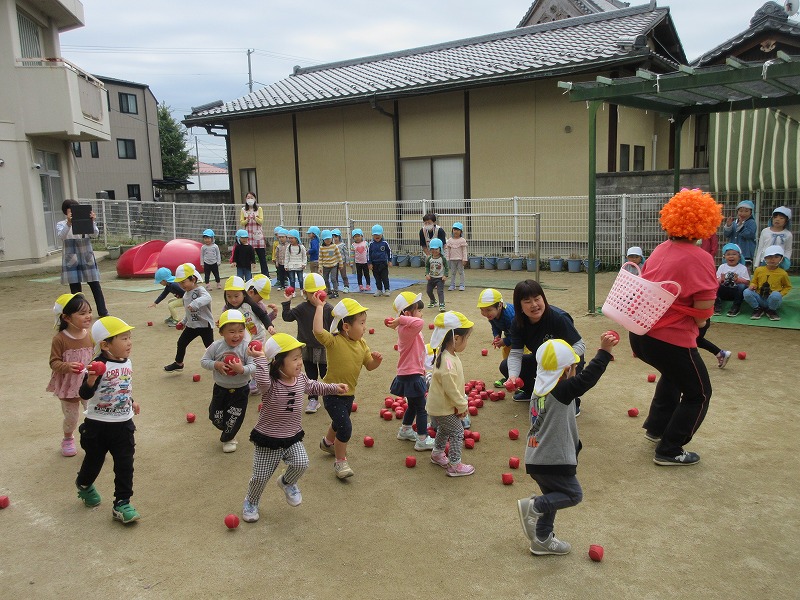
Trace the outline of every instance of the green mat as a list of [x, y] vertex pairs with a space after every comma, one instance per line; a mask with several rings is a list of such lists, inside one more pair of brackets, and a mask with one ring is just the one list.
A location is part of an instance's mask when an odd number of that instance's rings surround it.
[[60, 282], [60, 275], [58, 276], [53, 276], [40, 278], [30, 279], [29, 281], [33, 282], [42, 283], [56, 283]]
[[722, 315], [712, 317], [712, 323], [731, 323], [743, 325], [789, 329], [800, 329], [800, 277], [790, 275], [790, 281], [793, 288], [785, 298], [779, 312], [781, 321], [770, 321], [766, 315], [758, 320], [751, 320], [752, 309], [747, 303], [743, 303], [740, 314], [735, 317], [727, 317], [726, 314], [732, 302], [724, 302], [722, 308]]

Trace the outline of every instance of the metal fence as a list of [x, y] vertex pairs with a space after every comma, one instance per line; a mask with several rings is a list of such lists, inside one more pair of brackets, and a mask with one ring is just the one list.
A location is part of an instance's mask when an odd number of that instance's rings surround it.
[[[441, 225], [449, 235], [452, 224], [457, 220], [464, 224], [470, 255], [537, 259], [544, 265], [550, 257], [583, 258], [588, 257], [588, 197], [515, 197], [428, 201], [403, 201], [292, 203], [263, 204], [265, 235], [271, 240], [274, 227], [298, 228], [303, 234], [311, 224], [324, 229], [340, 228], [346, 237], [357, 226], [367, 233], [373, 224], [380, 223], [395, 252], [409, 254], [420, 253], [418, 234], [424, 213], [435, 212]], [[239, 227], [240, 205], [225, 204], [145, 203], [136, 201], [91, 199], [81, 201], [92, 204], [97, 215], [103, 243], [107, 246], [138, 243], [152, 239], [190, 238], [199, 240], [204, 229], [214, 228], [219, 246], [232, 245], [235, 232]], [[597, 198], [597, 225], [595, 254], [602, 268], [617, 270], [628, 246], [641, 246], [647, 255], [666, 238], [658, 223], [660, 209], [672, 194], [608, 194]], [[795, 209], [797, 192], [761, 192], [751, 195], [740, 194], [718, 195], [727, 215], [735, 215], [735, 205], [745, 197], [754, 200], [759, 228], [766, 226], [773, 208], [783, 203]]]

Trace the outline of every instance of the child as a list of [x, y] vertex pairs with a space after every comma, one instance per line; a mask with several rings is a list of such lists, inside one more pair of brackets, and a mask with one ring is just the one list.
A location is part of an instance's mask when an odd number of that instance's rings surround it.
[[309, 244], [307, 254], [309, 266], [309, 270], [312, 272], [319, 272], [319, 265], [320, 231], [319, 227], [313, 226], [308, 228], [307, 233], [309, 236]]
[[248, 295], [251, 300], [268, 315], [269, 319], [274, 323], [278, 313], [276, 305], [271, 303], [267, 304], [265, 301], [270, 299], [271, 289], [271, 284], [268, 276], [258, 273], [252, 279], [245, 283], [245, 287]]
[[452, 228], [452, 237], [448, 239], [445, 245], [444, 252], [446, 258], [449, 262], [453, 273], [451, 283], [448, 289], [451, 291], [455, 290], [456, 280], [460, 274], [461, 283], [459, 287], [459, 291], [465, 291], [465, 281], [464, 268], [468, 260], [467, 240], [463, 237], [463, 224], [459, 222], [455, 222]]
[[179, 322], [183, 305], [184, 290], [175, 282], [171, 271], [165, 267], [160, 267], [155, 273], [154, 278], [156, 283], [161, 285], [165, 288], [161, 293], [149, 306], [149, 308], [154, 308], [171, 293], [174, 297], [169, 300], [167, 305], [171, 315], [163, 322], [172, 328]]
[[276, 266], [276, 287], [281, 290], [281, 278], [280, 273], [277, 273], [277, 253], [280, 242], [279, 233], [282, 228], [280, 226], [276, 226], [273, 231], [273, 238], [271, 254], [271, 259]]
[[92, 310], [90, 305], [83, 294], [62, 294], [56, 299], [53, 311], [56, 315], [56, 326], [59, 332], [52, 338], [50, 358], [50, 367], [53, 373], [46, 389], [60, 399], [63, 416], [61, 450], [62, 456], [71, 457], [77, 454], [74, 437], [74, 432], [78, 423], [81, 405], [86, 409], [86, 401], [80, 398], [78, 392], [83, 380], [84, 368], [91, 362], [93, 345], [90, 334]]
[[428, 308], [436, 307], [436, 300], [433, 294], [434, 288], [437, 288], [439, 312], [446, 312], [444, 297], [444, 284], [449, 274], [449, 267], [447, 259], [442, 254], [443, 243], [437, 238], [430, 241], [430, 255], [426, 257], [425, 265], [427, 284], [426, 290], [430, 301]]
[[[425, 360], [426, 356], [425, 342], [422, 333], [424, 322], [421, 316], [424, 305], [421, 294], [416, 295], [410, 292], [402, 292], [394, 299], [394, 307], [398, 317], [386, 323], [387, 327], [397, 330], [399, 355], [397, 372], [389, 391], [396, 396], [407, 398], [408, 408], [404, 414], [402, 424], [396, 435], [399, 440], [415, 441], [414, 450], [419, 451], [429, 451], [433, 449], [434, 440], [427, 435], [428, 419], [426, 408]], [[417, 433], [411, 428], [415, 420]]]
[[176, 324], [176, 329], [181, 330], [181, 334], [177, 342], [177, 349], [174, 362], [164, 367], [165, 371], [170, 372], [182, 370], [184, 365], [183, 361], [188, 345], [199, 336], [207, 349], [213, 342], [213, 330], [214, 320], [211, 308], [211, 297], [207, 289], [199, 285], [200, 274], [192, 263], [184, 263], [177, 268], [174, 279], [185, 293], [182, 300], [185, 310], [185, 315], [182, 321]]
[[363, 231], [357, 228], [352, 231], [353, 243], [350, 245], [353, 252], [353, 259], [355, 266], [358, 284], [361, 292], [367, 292], [371, 291], [371, 284], [368, 265], [368, 245], [363, 236]]
[[[302, 358], [306, 373], [313, 380], [324, 378], [327, 372], [327, 359], [325, 347], [317, 340], [313, 333], [313, 322], [316, 308], [310, 301], [310, 297], [320, 291], [325, 290], [325, 283], [321, 275], [314, 273], [310, 273], [305, 277], [303, 288], [306, 301], [291, 309], [291, 301], [292, 295], [285, 294], [286, 299], [282, 304], [282, 319], [287, 322], [296, 321], [297, 325], [297, 339], [305, 344], [302, 349]], [[323, 326], [326, 330], [330, 328], [333, 318], [331, 305], [325, 302], [323, 306]], [[305, 410], [306, 413], [316, 413], [320, 405], [317, 394], [311, 394], [308, 399], [308, 403]]]
[[333, 299], [338, 297], [338, 276], [339, 266], [342, 261], [342, 257], [338, 247], [333, 242], [332, 232], [328, 230], [322, 230], [321, 235], [322, 245], [319, 250], [319, 264], [322, 269], [322, 274], [326, 287], [330, 290], [330, 295]]
[[252, 266], [255, 261], [255, 250], [249, 243], [249, 235], [247, 231], [243, 229], [239, 229], [236, 233], [236, 243], [233, 250], [232, 257], [232, 261], [236, 266], [237, 275], [244, 280], [249, 280], [252, 276]]
[[288, 231], [282, 227], [277, 228], [277, 245], [275, 249], [274, 258], [276, 266], [277, 277], [276, 282], [277, 289], [282, 290], [288, 285], [287, 278], [287, 271], [285, 267], [286, 257], [286, 249], [288, 245], [287, 234], [288, 236]]
[[769, 246], [774, 245], [780, 246], [783, 250], [783, 254], [784, 258], [779, 266], [784, 270], [789, 270], [793, 237], [789, 225], [791, 217], [791, 210], [784, 206], [780, 206], [773, 211], [769, 227], [763, 229], [760, 235], [758, 246], [753, 264], [756, 266], [761, 266], [765, 265], [764, 256], [765, 249]]
[[342, 291], [345, 293], [350, 293], [348, 271], [349, 259], [349, 255], [347, 245], [342, 241], [341, 232], [338, 228], [332, 230], [333, 240], [334, 244], [338, 247], [342, 258], [339, 264], [339, 275], [341, 276], [343, 285]]
[[[645, 260], [642, 249], [639, 247], [630, 247], [626, 253], [626, 258], [625, 262], [631, 262], [637, 265], [641, 270], [644, 266]], [[641, 271], [632, 266], [628, 265], [623, 268], [632, 274], [639, 275]]]
[[554, 536], [553, 527], [556, 511], [576, 505], [582, 500], [582, 489], [576, 477], [577, 457], [581, 449], [573, 400], [595, 386], [613, 357], [610, 352], [619, 339], [607, 331], [600, 336], [600, 347], [594, 359], [577, 375], [576, 368], [580, 358], [568, 343], [560, 339], [549, 339], [536, 350], [537, 371], [531, 403], [531, 427], [528, 434], [525, 455], [526, 471], [539, 485], [543, 495], [518, 500], [517, 505], [523, 531], [530, 542], [530, 552], [535, 555], [566, 554], [571, 550], [570, 544], [559, 540]]
[[723, 248], [723, 255], [724, 261], [718, 268], [716, 272], [719, 284], [714, 305], [714, 315], [720, 315], [722, 311], [722, 300], [732, 300], [733, 304], [727, 314], [728, 317], [734, 317], [739, 314], [744, 292], [750, 282], [750, 276], [741, 254], [741, 250], [737, 244], [728, 243]]
[[[493, 336], [492, 346], [497, 349], [502, 349], [502, 359], [506, 360], [510, 353], [511, 340], [509, 336], [515, 313], [513, 305], [506, 305], [500, 292], [496, 289], [488, 288], [481, 291], [477, 304], [482, 316], [489, 320]], [[505, 376], [494, 382], [494, 388], [502, 388], [506, 380]]]
[[[458, 312], [451, 311], [437, 315], [434, 320], [434, 331], [431, 337], [430, 346], [435, 349], [434, 368], [428, 394], [428, 413], [436, 418], [437, 428], [434, 446], [431, 456], [431, 462], [447, 469], [447, 475], [453, 477], [467, 476], [474, 473], [474, 466], [460, 462], [464, 436], [464, 427], [461, 420], [467, 415], [467, 403], [464, 391], [464, 377], [462, 364], [457, 354], [466, 348], [468, 338], [474, 323]], [[445, 455], [445, 450], [449, 441], [449, 454]]]
[[112, 508], [113, 519], [129, 524], [139, 519], [140, 515], [130, 503], [133, 492], [133, 482], [135, 445], [133, 416], [139, 414], [141, 408], [132, 396], [131, 330], [135, 328], [115, 317], [108, 316], [100, 319], [92, 326], [91, 335], [95, 343], [95, 351], [100, 353], [95, 360], [106, 364], [103, 372], [88, 370], [79, 391], [79, 396], [87, 402], [86, 418], [79, 428], [81, 436], [80, 443], [85, 455], [76, 479], [78, 496], [88, 508], [101, 504], [101, 497], [94, 484], [101, 470], [107, 453], [111, 454], [114, 464], [114, 502]]
[[765, 312], [771, 321], [779, 321], [780, 317], [777, 312], [782, 303], [783, 297], [787, 295], [792, 287], [787, 272], [779, 266], [784, 257], [783, 250], [780, 246], [774, 245], [766, 248], [764, 252], [764, 258], [766, 265], [755, 268], [749, 288], [744, 291], [743, 298], [754, 310], [751, 319], [756, 320], [761, 318]]
[[243, 506], [243, 521], [255, 522], [259, 519], [258, 504], [267, 482], [282, 459], [287, 465], [287, 469], [277, 482], [290, 506], [297, 506], [303, 501], [297, 482], [309, 466], [309, 459], [303, 443], [304, 432], [301, 426], [302, 395], [307, 394], [346, 394], [349, 388], [344, 384], [326, 384], [308, 378], [303, 372], [302, 349], [305, 345], [286, 333], [278, 333], [268, 341], [261, 352], [250, 351], [255, 357], [257, 383], [263, 394], [258, 422], [249, 436], [254, 445], [253, 472]]
[[391, 249], [383, 237], [383, 227], [376, 223], [371, 230], [373, 241], [369, 244], [368, 251], [368, 264], [374, 275], [376, 286], [376, 290], [373, 296], [389, 296], [389, 271], [388, 267], [392, 257]]
[[286, 249], [285, 268], [288, 274], [289, 285], [293, 287], [298, 287], [302, 284], [303, 276], [303, 271], [306, 267], [307, 259], [307, 255], [305, 247], [300, 244], [300, 235], [298, 229], [293, 229], [288, 232], [288, 237], [289, 243]]
[[308, 300], [315, 308], [313, 327], [314, 336], [326, 349], [331, 360], [330, 367], [323, 380], [327, 383], [339, 381], [347, 385], [348, 392], [323, 396], [324, 406], [332, 421], [326, 434], [320, 442], [320, 449], [336, 457], [334, 468], [337, 478], [342, 479], [350, 477], [354, 474], [347, 461], [347, 444], [351, 436], [352, 428], [350, 417], [360, 371], [362, 366], [371, 371], [379, 367], [383, 356], [377, 352], [371, 352], [363, 338], [366, 327], [366, 308], [353, 299], [345, 298], [333, 308], [333, 321], [328, 332], [324, 327], [324, 303], [315, 295], [311, 295]]
[[238, 310], [230, 309], [223, 312], [219, 319], [219, 332], [223, 338], [209, 345], [201, 361], [201, 367], [213, 371], [214, 384], [209, 409], [209, 418], [214, 427], [222, 431], [220, 438], [223, 453], [235, 452], [238, 444], [236, 435], [244, 420], [248, 400], [250, 379], [255, 375], [256, 367], [252, 355], [248, 353], [248, 342], [246, 337], [245, 316]]
[[219, 267], [222, 261], [219, 247], [215, 242], [215, 232], [211, 229], [205, 229], [202, 234], [203, 244], [201, 248], [201, 261], [203, 264], [204, 282], [207, 287], [210, 282], [210, 277], [213, 273], [216, 283], [216, 288], [221, 289], [220, 280]]
[[734, 222], [734, 217], [728, 217], [723, 228], [723, 233], [728, 242], [737, 244], [741, 250], [746, 263], [752, 263], [756, 246], [756, 232], [757, 228], [755, 220], [753, 217], [754, 205], [752, 201], [748, 200], [743, 200], [737, 206], [737, 215]]

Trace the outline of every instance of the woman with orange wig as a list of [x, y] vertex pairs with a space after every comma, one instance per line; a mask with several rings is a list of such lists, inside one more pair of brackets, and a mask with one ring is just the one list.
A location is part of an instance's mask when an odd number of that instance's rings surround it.
[[675, 301], [662, 318], [644, 335], [630, 334], [630, 344], [636, 356], [659, 371], [660, 375], [647, 417], [643, 424], [646, 438], [656, 444], [654, 463], [666, 466], [696, 464], [701, 459], [697, 453], [686, 451], [683, 446], [690, 441], [705, 417], [712, 392], [707, 368], [701, 359], [696, 344], [699, 329], [713, 313], [713, 305], [718, 285], [713, 257], [697, 245], [698, 241], [715, 234], [722, 220], [721, 206], [708, 194], [698, 190], [683, 189], [669, 200], [660, 212], [660, 223], [669, 239], [656, 247], [646, 262], [641, 274], [644, 279], [655, 282], [674, 281], [680, 284], [681, 290]]

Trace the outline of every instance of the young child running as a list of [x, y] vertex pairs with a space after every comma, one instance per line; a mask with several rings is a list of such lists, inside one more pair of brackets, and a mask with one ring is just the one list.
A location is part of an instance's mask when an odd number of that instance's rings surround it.
[[186, 312], [183, 320], [176, 324], [176, 329], [181, 330], [180, 336], [177, 342], [177, 348], [174, 362], [164, 367], [165, 371], [170, 372], [182, 370], [184, 366], [184, 358], [189, 344], [199, 336], [207, 349], [213, 342], [213, 333], [214, 319], [211, 308], [211, 295], [203, 286], [199, 285], [200, 275], [192, 263], [184, 263], [177, 268], [174, 279], [185, 293], [183, 297], [183, 304]]
[[[501, 294], [497, 289], [487, 288], [480, 292], [477, 306], [480, 310], [481, 315], [489, 321], [493, 337], [492, 346], [496, 349], [502, 349], [502, 360], [506, 360], [510, 353], [511, 340], [509, 336], [515, 315], [514, 307], [505, 303]], [[502, 388], [506, 380], [505, 376], [494, 382], [494, 388]]]
[[50, 364], [52, 375], [46, 389], [60, 399], [63, 416], [61, 450], [62, 456], [69, 457], [77, 455], [74, 435], [80, 416], [81, 406], [86, 409], [86, 401], [81, 399], [78, 393], [84, 378], [84, 370], [92, 358], [93, 343], [90, 334], [92, 311], [90, 304], [81, 293], [60, 295], [56, 300], [52, 311], [56, 314], [56, 325], [58, 332], [53, 338], [51, 343]]
[[427, 284], [426, 290], [430, 301], [428, 308], [434, 308], [437, 304], [436, 299], [433, 294], [434, 287], [437, 290], [439, 311], [445, 313], [444, 290], [444, 284], [449, 274], [449, 267], [447, 259], [442, 254], [443, 243], [437, 238], [430, 241], [430, 255], [426, 258], [425, 265]]
[[389, 263], [392, 257], [391, 249], [389, 245], [385, 240], [383, 236], [383, 227], [377, 224], [372, 227], [371, 231], [373, 240], [369, 245], [368, 250], [368, 264], [373, 273], [376, 285], [375, 296], [389, 296]]
[[203, 265], [204, 279], [205, 286], [209, 286], [211, 274], [215, 277], [216, 289], [221, 289], [220, 281], [219, 267], [222, 262], [221, 253], [219, 248], [215, 241], [215, 232], [211, 229], [205, 229], [202, 233], [203, 245], [201, 248], [201, 261]]
[[[435, 351], [434, 367], [428, 394], [428, 413], [437, 419], [437, 432], [430, 462], [447, 469], [447, 475], [453, 477], [467, 476], [474, 473], [474, 467], [461, 461], [464, 437], [464, 427], [461, 420], [466, 416], [468, 407], [464, 392], [464, 377], [462, 364], [457, 354], [464, 351], [474, 323], [458, 312], [450, 311], [436, 315], [434, 322], [434, 329], [430, 344]], [[445, 449], [449, 441], [449, 454], [445, 455]]]
[[[313, 324], [316, 308], [310, 301], [310, 297], [325, 289], [325, 283], [321, 275], [313, 272], [305, 276], [303, 287], [303, 293], [306, 300], [294, 308], [290, 307], [292, 295], [285, 293], [285, 300], [282, 304], [282, 319], [286, 322], [296, 321], [297, 325], [297, 339], [305, 345], [301, 348], [303, 362], [306, 373], [313, 380], [324, 378], [327, 372], [327, 354], [325, 348], [315, 337], [313, 331]], [[323, 329], [329, 329], [333, 321], [332, 308], [330, 304], [323, 302]], [[317, 413], [320, 403], [317, 395], [313, 393], [309, 395], [305, 413]]]
[[350, 262], [347, 244], [342, 239], [341, 232], [338, 228], [332, 230], [333, 242], [339, 249], [341, 260], [339, 264], [339, 275], [341, 276], [343, 285], [342, 290], [346, 294], [350, 292], [349, 284], [348, 269]]
[[606, 331], [600, 337], [600, 348], [594, 358], [581, 372], [576, 374], [576, 367], [581, 359], [566, 341], [559, 339], [546, 340], [536, 351], [537, 371], [530, 408], [531, 427], [528, 434], [525, 455], [526, 471], [540, 487], [542, 495], [518, 500], [517, 505], [523, 532], [530, 541], [530, 552], [535, 555], [566, 554], [571, 550], [570, 544], [556, 538], [552, 532], [557, 510], [577, 505], [582, 499], [582, 489], [576, 477], [577, 460], [581, 447], [577, 427], [574, 400], [595, 386], [612, 359], [611, 350], [618, 342], [618, 336]]
[[285, 268], [288, 274], [289, 287], [298, 287], [302, 284], [303, 278], [303, 271], [306, 267], [307, 261], [307, 255], [305, 247], [300, 242], [300, 234], [298, 230], [293, 229], [288, 232], [288, 237], [289, 243], [286, 250]]
[[327, 433], [320, 442], [320, 449], [336, 457], [334, 467], [337, 478], [342, 479], [351, 477], [354, 473], [347, 461], [347, 445], [352, 433], [351, 413], [360, 371], [362, 366], [371, 371], [379, 367], [382, 361], [382, 354], [371, 351], [363, 338], [366, 327], [366, 308], [353, 299], [345, 298], [333, 308], [333, 320], [329, 331], [324, 328], [323, 319], [324, 302], [315, 295], [311, 295], [308, 300], [315, 308], [313, 327], [314, 336], [326, 348], [330, 361], [329, 368], [323, 380], [328, 384], [337, 381], [347, 384], [348, 393], [329, 394], [323, 397], [324, 406], [332, 421]]
[[98, 354], [95, 360], [105, 364], [104, 370], [89, 369], [79, 390], [80, 397], [87, 401], [86, 419], [79, 428], [81, 446], [86, 453], [76, 479], [78, 496], [88, 508], [101, 504], [101, 497], [94, 484], [101, 471], [107, 452], [112, 455], [114, 466], [114, 502], [112, 506], [112, 518], [126, 524], [139, 520], [140, 515], [132, 505], [135, 444], [133, 416], [139, 414], [141, 406], [133, 399], [131, 351], [132, 347], [131, 332], [134, 328], [117, 317], [107, 316], [94, 323], [90, 332]]
[[288, 334], [278, 333], [268, 340], [262, 351], [249, 351], [255, 357], [256, 371], [256, 380], [262, 393], [262, 402], [258, 421], [250, 436], [250, 441], [254, 444], [253, 469], [243, 507], [243, 521], [256, 522], [259, 518], [258, 505], [266, 484], [277, 468], [281, 460], [287, 464], [287, 469], [277, 480], [278, 486], [283, 490], [287, 503], [291, 506], [298, 506], [303, 500], [297, 483], [309, 466], [309, 459], [303, 443], [304, 433], [301, 425], [302, 399], [303, 394], [347, 394], [349, 388], [344, 384], [326, 384], [310, 379], [303, 372], [302, 348], [304, 344]]
[[338, 277], [339, 265], [342, 261], [342, 257], [338, 247], [333, 242], [332, 232], [328, 230], [323, 230], [320, 235], [322, 241], [322, 245], [319, 250], [319, 264], [322, 269], [322, 275], [326, 286], [330, 291], [330, 295], [333, 299], [338, 297]]
[[769, 227], [764, 228], [761, 232], [753, 264], [754, 268], [765, 265], [765, 252], [767, 247], [777, 245], [783, 249], [783, 259], [779, 266], [783, 269], [788, 271], [790, 264], [792, 249], [793, 237], [789, 225], [792, 213], [790, 209], [784, 206], [775, 208], [772, 214]]
[[162, 267], [156, 270], [154, 277], [155, 282], [165, 288], [153, 302], [149, 306], [149, 308], [154, 308], [170, 294], [174, 295], [167, 303], [170, 314], [170, 316], [163, 322], [172, 328], [179, 322], [182, 316], [184, 290], [175, 282], [171, 272], [167, 267]]
[[357, 228], [352, 231], [353, 242], [351, 245], [358, 283], [359, 291], [363, 292], [367, 292], [371, 291], [371, 285], [368, 262], [368, 245], [364, 238], [362, 229]]
[[444, 255], [448, 262], [452, 272], [452, 277], [450, 285], [448, 289], [451, 291], [455, 290], [456, 280], [460, 275], [461, 282], [458, 288], [460, 292], [465, 290], [465, 279], [464, 270], [465, 266], [468, 261], [468, 245], [466, 240], [463, 236], [463, 231], [464, 225], [460, 222], [454, 222], [452, 229], [452, 237], [447, 240], [444, 249]]
[[[421, 317], [424, 306], [421, 293], [416, 295], [410, 292], [402, 292], [394, 299], [394, 307], [398, 317], [386, 322], [386, 326], [397, 331], [399, 356], [396, 376], [392, 382], [390, 392], [396, 396], [407, 398], [408, 408], [403, 417], [402, 424], [396, 436], [400, 440], [415, 441], [415, 451], [432, 451], [434, 440], [427, 435], [428, 417], [426, 410], [426, 398], [427, 386], [425, 380], [425, 366], [426, 350], [422, 330], [424, 322]], [[411, 426], [416, 419], [416, 434]]]
[[220, 438], [223, 453], [231, 453], [236, 451], [238, 444], [236, 436], [244, 420], [248, 400], [250, 379], [255, 375], [256, 367], [252, 355], [248, 353], [248, 345], [244, 315], [238, 310], [230, 309], [223, 312], [219, 319], [219, 329], [222, 339], [216, 341], [209, 346], [201, 360], [202, 367], [213, 372], [214, 383], [209, 410], [209, 418], [215, 428], [222, 431]]

